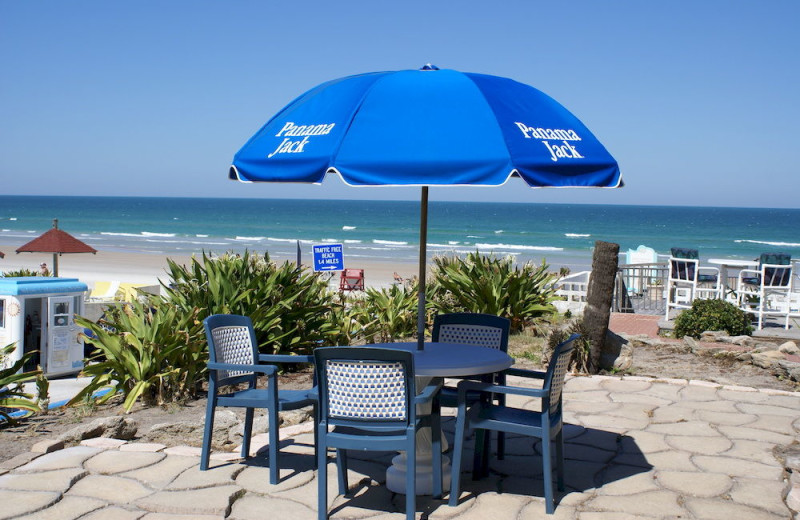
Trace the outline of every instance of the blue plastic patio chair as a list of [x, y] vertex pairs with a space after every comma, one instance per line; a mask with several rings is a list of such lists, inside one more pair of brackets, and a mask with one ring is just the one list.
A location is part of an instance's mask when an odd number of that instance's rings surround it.
[[[566, 373], [574, 346], [574, 341], [580, 336], [575, 334], [557, 346], [546, 372], [541, 372], [509, 368], [504, 374], [544, 380], [542, 388], [527, 388], [465, 380], [458, 383], [458, 410], [453, 458], [449, 506], [457, 506], [460, 494], [460, 478], [465, 432], [468, 427], [476, 429], [475, 450], [473, 469], [473, 479], [488, 475], [488, 450], [484, 438], [484, 430], [501, 431], [541, 438], [544, 487], [547, 514], [552, 514], [555, 508], [552, 485], [552, 445], [555, 444], [557, 483], [559, 491], [564, 491], [564, 462], [562, 406], [562, 390]], [[500, 393], [517, 395], [541, 399], [541, 411], [535, 411], [496, 404], [489, 399], [483, 398], [467, 410], [467, 394], [472, 391], [479, 391], [488, 395]]]
[[[457, 343], [481, 346], [507, 352], [510, 324], [508, 319], [494, 315], [475, 313], [450, 313], [435, 315], [432, 334], [432, 341], [446, 343]], [[442, 407], [457, 407], [457, 388], [443, 385], [438, 398]], [[499, 432], [497, 442], [497, 454], [499, 459], [504, 459], [505, 443], [505, 433]], [[501, 373], [488, 375], [490, 381], [497, 384], [505, 384], [505, 376]], [[472, 404], [478, 400], [481, 395], [476, 392], [468, 394], [468, 404]], [[502, 393], [495, 397], [501, 405], [505, 403], [505, 397]]]
[[[318, 455], [318, 516], [320, 520], [327, 519], [327, 448], [336, 448], [339, 494], [346, 494], [349, 487], [347, 479], [347, 450], [405, 451], [407, 455], [406, 494], [406, 515], [408, 520], [414, 520], [416, 507], [416, 433], [422, 426], [430, 426], [432, 434], [433, 474], [433, 493], [435, 497], [442, 497], [442, 469], [440, 414], [435, 398], [439, 384], [429, 384], [416, 396], [413, 356], [410, 352], [391, 349], [360, 347], [327, 347], [315, 349], [315, 357], [319, 394]], [[432, 403], [432, 413], [423, 417], [417, 414], [416, 406], [428, 402]]]
[[[279, 422], [278, 415], [279, 411], [292, 410], [311, 405], [316, 408], [316, 401], [312, 395], [315, 389], [299, 390], [279, 390], [277, 381], [278, 367], [275, 363], [313, 363], [313, 356], [269, 355], [259, 353], [252, 322], [249, 317], [238, 315], [213, 315], [204, 320], [205, 330], [209, 346], [209, 384], [206, 416], [201, 455], [200, 470], [208, 469], [215, 410], [217, 406], [246, 408], [241, 457], [248, 458], [255, 408], [264, 408], [268, 410], [269, 426], [269, 450], [270, 484], [278, 483]], [[257, 388], [257, 378], [260, 373], [267, 376], [267, 388]], [[226, 393], [221, 393], [222, 386], [247, 384], [247, 388], [239, 390], [234, 386]]]

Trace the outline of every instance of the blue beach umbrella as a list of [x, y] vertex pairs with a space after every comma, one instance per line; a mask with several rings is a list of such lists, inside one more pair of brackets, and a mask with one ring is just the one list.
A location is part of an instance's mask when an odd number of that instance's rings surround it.
[[617, 162], [579, 119], [552, 98], [532, 87], [504, 77], [447, 70], [428, 65], [421, 69], [360, 74], [326, 82], [299, 96], [268, 121], [235, 155], [229, 178], [246, 182], [278, 182], [321, 183], [327, 173], [338, 174], [346, 184], [354, 186], [421, 186], [418, 342], [421, 349], [424, 336], [425, 278], [428, 186], [498, 186], [517, 176], [531, 187], [619, 187], [623, 185]]

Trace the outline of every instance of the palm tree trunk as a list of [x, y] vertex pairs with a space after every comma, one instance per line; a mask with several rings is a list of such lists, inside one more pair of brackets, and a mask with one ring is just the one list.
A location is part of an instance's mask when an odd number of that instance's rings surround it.
[[593, 257], [592, 268], [587, 290], [587, 303], [584, 311], [583, 324], [588, 336], [590, 352], [589, 357], [589, 373], [597, 373], [600, 368], [600, 359], [609, 325], [611, 306], [613, 298], [614, 284], [618, 267], [619, 244], [596, 241]]

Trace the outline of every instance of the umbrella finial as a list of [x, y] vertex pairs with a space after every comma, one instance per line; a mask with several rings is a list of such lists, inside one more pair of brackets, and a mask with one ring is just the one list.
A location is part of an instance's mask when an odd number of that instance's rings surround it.
[[426, 63], [420, 70], [427, 71], [435, 70], [439, 70], [439, 67], [436, 66], [430, 63]]

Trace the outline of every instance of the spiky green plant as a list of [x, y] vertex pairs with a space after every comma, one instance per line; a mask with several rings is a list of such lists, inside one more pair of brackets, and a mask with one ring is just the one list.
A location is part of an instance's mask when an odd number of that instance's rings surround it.
[[207, 359], [207, 349], [205, 343], [198, 340], [202, 325], [195, 313], [185, 313], [173, 305], [154, 298], [147, 303], [134, 302], [108, 310], [105, 319], [98, 324], [83, 318], [76, 318], [76, 323], [90, 330], [93, 336], [84, 339], [96, 347], [97, 352], [83, 370], [83, 375], [92, 377], [92, 381], [70, 401], [68, 405], [79, 404], [99, 390], [108, 390], [97, 402], [102, 403], [119, 393], [124, 396], [123, 408], [129, 412], [139, 398], [147, 405], [160, 404], [177, 401], [195, 395], [200, 383], [204, 378]]
[[26, 382], [32, 381], [41, 375], [41, 371], [19, 372], [23, 367], [37, 352], [33, 351], [24, 354], [21, 358], [15, 361], [10, 361], [10, 355], [16, 348], [16, 342], [0, 348], [0, 416], [9, 424], [17, 423], [10, 414], [14, 410], [20, 410], [32, 413], [39, 411], [39, 407], [32, 394], [25, 393], [22, 386]]
[[363, 335], [367, 342], [390, 342], [396, 339], [412, 337], [416, 332], [417, 322], [417, 293], [416, 286], [393, 285], [389, 288], [367, 288], [365, 297], [354, 302], [351, 312], [356, 321], [360, 323], [363, 329]]
[[6, 271], [2, 273], [2, 277], [32, 277], [41, 276], [42, 274], [41, 272], [24, 268], [19, 269]]
[[535, 327], [537, 320], [553, 315], [557, 312], [552, 302], [558, 299], [553, 284], [558, 276], [548, 272], [548, 266], [543, 262], [539, 267], [530, 262], [517, 267], [510, 257], [500, 258], [475, 252], [463, 258], [456, 256], [445, 256], [435, 257], [428, 294], [430, 305], [440, 313], [463, 312], [486, 313], [508, 318], [511, 322], [511, 332], [519, 332], [526, 328]]
[[319, 273], [311, 272], [288, 261], [280, 265], [270, 260], [269, 255], [258, 256], [246, 252], [242, 255], [228, 254], [212, 259], [204, 253], [201, 259], [193, 258], [190, 265], [179, 265], [172, 260], [168, 260], [168, 271], [171, 281], [164, 284], [166, 299], [185, 313], [194, 313], [200, 321], [213, 314], [239, 314], [249, 316], [253, 322], [260, 350], [265, 353], [310, 353], [316, 346], [335, 343], [338, 332], [329, 319], [331, 309], [335, 307], [334, 296]]

